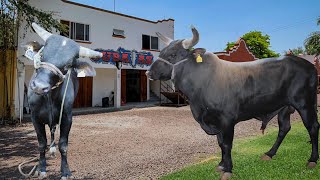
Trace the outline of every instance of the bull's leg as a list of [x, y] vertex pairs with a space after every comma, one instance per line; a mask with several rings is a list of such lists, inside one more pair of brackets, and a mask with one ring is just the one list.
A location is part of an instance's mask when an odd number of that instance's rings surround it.
[[56, 151], [56, 147], [54, 135], [56, 130], [56, 125], [52, 125], [50, 128], [51, 137], [50, 148], [50, 154], [51, 156], [55, 156]]
[[66, 177], [71, 176], [71, 174], [67, 161], [67, 152], [68, 142], [68, 138], [72, 123], [72, 115], [71, 115], [67, 117], [64, 114], [64, 117], [61, 122], [60, 131], [59, 150], [61, 154], [61, 174], [63, 178]]
[[310, 168], [314, 168], [316, 165], [317, 161], [319, 158], [318, 146], [319, 128], [319, 124], [317, 120], [317, 118], [316, 107], [310, 106], [309, 107], [309, 108], [300, 109], [299, 112], [302, 118], [304, 125], [308, 131], [311, 141], [312, 147], [312, 151], [310, 159], [308, 161], [308, 167]]
[[220, 134], [217, 134], [217, 137], [218, 143], [221, 149], [222, 157], [222, 158], [219, 164], [216, 168], [217, 173], [218, 172], [220, 172], [224, 171], [224, 154], [225, 154], [223, 146], [223, 138], [222, 133], [218, 133]]
[[39, 145], [39, 149], [40, 155], [39, 163], [37, 171], [40, 172], [40, 178], [42, 178], [46, 177], [46, 161], [45, 156], [47, 144], [47, 141], [45, 128], [45, 124], [37, 122], [34, 117], [33, 119], [32, 117], [32, 121], [36, 132]]
[[234, 135], [234, 126], [228, 126], [227, 128], [226, 126], [222, 132], [222, 136], [223, 140], [222, 145], [222, 151], [224, 151], [223, 158], [222, 156], [223, 162], [223, 170], [224, 172], [221, 177], [222, 180], [225, 180], [230, 178], [232, 174], [232, 170], [233, 166], [231, 154], [232, 146]]
[[267, 152], [265, 154], [261, 159], [264, 160], [270, 160], [276, 153], [283, 140], [291, 128], [290, 121], [290, 116], [291, 112], [289, 111], [288, 107], [285, 107], [279, 112], [278, 117], [279, 130], [277, 139], [272, 148]]

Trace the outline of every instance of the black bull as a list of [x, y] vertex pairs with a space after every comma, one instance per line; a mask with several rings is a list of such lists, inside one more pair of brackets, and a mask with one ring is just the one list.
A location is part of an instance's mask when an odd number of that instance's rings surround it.
[[[59, 149], [61, 154], [61, 175], [64, 180], [71, 175], [71, 174], [67, 161], [67, 155], [68, 137], [72, 123], [72, 111], [73, 103], [77, 94], [78, 88], [78, 80], [77, 75], [79, 72], [83, 73], [87, 76], [95, 76], [95, 70], [89, 63], [77, 60], [80, 57], [86, 57], [93, 58], [102, 57], [102, 53], [91, 50], [80, 46], [72, 40], [62, 36], [51, 34], [33, 22], [32, 26], [39, 36], [45, 41], [45, 45], [43, 46], [36, 42], [32, 42], [26, 46], [38, 52], [40, 59], [34, 58], [34, 61], [39, 62], [35, 64], [36, 70], [30, 81], [28, 89], [28, 100], [31, 111], [31, 118], [36, 131], [39, 144], [40, 157], [39, 161], [38, 172], [40, 172], [40, 178], [46, 177], [46, 163], [45, 154], [47, 146], [47, 141], [45, 129], [45, 124], [49, 124], [51, 131], [51, 149], [55, 149], [54, 138], [54, 133], [56, 125], [59, 123], [59, 117], [63, 97], [66, 89], [66, 97], [63, 105], [61, 122], [60, 127]], [[70, 78], [68, 83], [68, 72], [70, 72]]]
[[[314, 66], [304, 59], [294, 56], [286, 56], [278, 58], [272, 58], [257, 60], [253, 62], [234, 63], [222, 60], [212, 53], [205, 52], [205, 50], [200, 48], [192, 50], [191, 49], [199, 40], [199, 35], [196, 29], [192, 27], [193, 39], [179, 40], [174, 41], [158, 33], [159, 38], [164, 41], [167, 45], [159, 54], [159, 59], [152, 64], [147, 74], [151, 80], [167, 80], [172, 79], [176, 88], [187, 96], [193, 116], [207, 134], [212, 135], [217, 135], [218, 142], [222, 152], [222, 159], [217, 169], [224, 172], [222, 179], [227, 178], [231, 176], [232, 165], [231, 152], [235, 125], [239, 122], [254, 118], [258, 119], [263, 121], [262, 129], [264, 129], [269, 120], [278, 113], [279, 133], [276, 142], [270, 150], [265, 154], [264, 159], [271, 159], [276, 153], [282, 141], [290, 129], [290, 114], [296, 109], [302, 118], [302, 120], [309, 133], [312, 146], [312, 151], [308, 166], [314, 167], [319, 157], [318, 152], [318, 140], [319, 124], [317, 120], [317, 72]], [[196, 58], [202, 57], [202, 62], [197, 63]]]

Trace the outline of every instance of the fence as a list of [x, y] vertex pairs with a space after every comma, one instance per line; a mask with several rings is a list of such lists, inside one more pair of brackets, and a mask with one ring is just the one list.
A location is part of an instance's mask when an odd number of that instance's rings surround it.
[[11, 119], [14, 115], [14, 105], [16, 74], [16, 68], [17, 64], [16, 55], [16, 51], [14, 50], [0, 50], [0, 103], [0, 118], [5, 119]]

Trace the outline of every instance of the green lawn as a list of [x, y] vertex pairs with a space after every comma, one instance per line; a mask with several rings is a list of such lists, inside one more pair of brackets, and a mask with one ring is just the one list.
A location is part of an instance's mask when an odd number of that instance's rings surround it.
[[[260, 156], [271, 148], [276, 139], [278, 130], [277, 128], [271, 128], [267, 129], [267, 134], [248, 138], [235, 140], [232, 151], [233, 163], [233, 175], [232, 179], [254, 180], [271, 179], [292, 179], [296, 180], [307, 179], [305, 180], [315, 179], [320, 180], [320, 165], [311, 170], [306, 167], [307, 160], [309, 159], [311, 151], [311, 145], [309, 142], [309, 137], [307, 131], [302, 123], [294, 123], [290, 131], [280, 147], [276, 157], [275, 155], [271, 161], [261, 161]], [[188, 180], [218, 179], [220, 178], [220, 174], [214, 171], [220, 160], [220, 154], [214, 156], [207, 161], [187, 167], [177, 172], [162, 177], [161, 180], [168, 180], [175, 179]]]

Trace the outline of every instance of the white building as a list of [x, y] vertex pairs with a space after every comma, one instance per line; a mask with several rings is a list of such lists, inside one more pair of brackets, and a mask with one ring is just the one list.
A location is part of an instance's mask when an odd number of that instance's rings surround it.
[[[118, 107], [128, 102], [137, 102], [149, 100], [150, 90], [159, 95], [159, 82], [151, 82], [145, 77], [145, 72], [153, 61], [156, 60], [160, 49], [165, 47], [156, 36], [156, 32], [159, 32], [173, 39], [174, 39], [174, 20], [172, 19], [153, 21], [114, 12], [94, 7], [65, 0], [30, 0], [29, 3], [34, 6], [45, 11], [59, 12], [56, 17], [61, 22], [69, 25], [69, 37], [77, 42], [82, 46], [94, 49], [102, 49], [106, 53], [105, 57], [97, 61], [91, 60], [91, 64], [96, 70], [97, 75], [93, 77], [80, 78], [79, 94], [75, 102], [75, 107], [85, 107], [102, 106], [102, 98], [110, 95], [113, 90], [114, 94], [114, 105]], [[19, 81], [20, 88], [24, 86], [24, 83], [28, 84], [34, 71], [33, 62], [23, 58], [24, 50], [19, 47], [18, 52], [18, 58], [23, 62], [25, 66], [19, 65], [20, 72]], [[19, 44], [24, 42], [33, 41], [43, 42], [35, 33], [28, 30], [25, 38], [19, 38]], [[18, 100], [23, 101], [23, 88], [16, 93], [16, 115], [19, 115]], [[122, 70], [118, 70], [110, 62], [117, 59], [128, 62], [123, 64]], [[21, 27], [20, 37], [22, 37], [24, 31]], [[21, 109], [23, 103], [20, 104]]]

